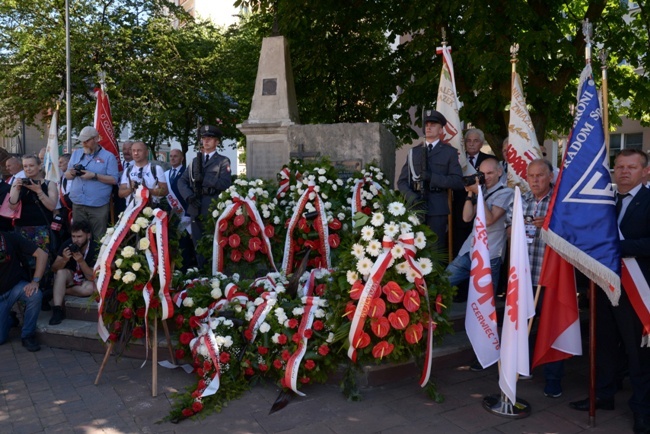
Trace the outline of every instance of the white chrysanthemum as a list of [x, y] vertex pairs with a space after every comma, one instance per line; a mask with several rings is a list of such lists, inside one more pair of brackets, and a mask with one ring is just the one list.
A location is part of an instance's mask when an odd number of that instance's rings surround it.
[[115, 262], [116, 267], [119, 268], [121, 267], [123, 260], [122, 258], [118, 258]]
[[145, 250], [149, 248], [150, 247], [150, 243], [148, 239], [146, 238], [141, 238], [138, 243], [138, 249], [141, 250]]
[[318, 168], [318, 170], [317, 171], [319, 175], [324, 175], [326, 174], [326, 170], [322, 168]]
[[352, 247], [351, 254], [358, 259], [359, 259], [363, 258], [365, 254], [364, 249], [364, 248], [361, 244], [355, 243]]
[[183, 306], [192, 308], [194, 304], [193, 298], [191, 297], [186, 297], [183, 301]]
[[122, 271], [118, 269], [119, 270], [116, 270], [113, 276], [113, 279], [118, 281], [121, 280], [122, 276]]
[[222, 292], [220, 288], [213, 288], [210, 294], [213, 299], [218, 299], [222, 297]]
[[150, 207], [145, 207], [142, 212], [143, 215], [147, 217], [151, 217], [153, 214], [153, 209]]
[[273, 220], [273, 224], [276, 225], [280, 224], [280, 220], [281, 221], [279, 216], [275, 216]]
[[140, 270], [142, 266], [142, 264], [138, 262], [136, 262], [132, 264], [132, 267], [133, 271], [137, 271], [136, 272]]
[[280, 334], [276, 333], [271, 337], [272, 342], [276, 344], [279, 344], [279, 338]]
[[314, 313], [315, 317], [318, 318], [324, 318], [326, 313], [325, 312], [324, 310], [319, 308]]
[[319, 176], [318, 181], [321, 183], [326, 183], [327, 179], [325, 176]]
[[267, 333], [271, 329], [270, 325], [266, 322], [264, 322], [260, 325], [259, 330], [262, 333]]
[[336, 184], [333, 184], [332, 186], [332, 190], [335, 191], [337, 191], [338, 188]]
[[233, 282], [238, 283], [240, 279], [240, 277], [239, 273], [233, 273], [231, 277], [232, 277]]
[[329, 332], [328, 336], [326, 340], [327, 343], [332, 343], [334, 341], [334, 337], [335, 337], [334, 333]]
[[346, 276], [347, 282], [351, 285], [353, 285], [359, 278], [359, 276], [357, 272], [352, 270], [348, 270], [346, 274]]
[[342, 186], [344, 185], [344, 183], [342, 179], [338, 178], [336, 181], [337, 185]]
[[373, 239], [374, 235], [374, 229], [370, 226], [364, 226], [361, 230], [361, 238], [365, 241], [370, 241]]
[[421, 250], [425, 248], [426, 246], [426, 238], [423, 232], [420, 231], [415, 234], [414, 243], [417, 249]]
[[417, 226], [421, 223], [420, 222], [418, 218], [415, 214], [411, 213], [408, 216], [409, 223], [410, 221], [412, 225]]
[[249, 322], [252, 320], [254, 313], [255, 312], [247, 311], [245, 315], [245, 319], [248, 323]]
[[137, 224], [141, 227], [144, 228], [148, 226], [149, 226], [150, 223], [149, 220], [143, 217], [138, 217], [135, 222]]
[[373, 257], [377, 257], [381, 252], [382, 247], [381, 243], [377, 240], [373, 238], [368, 244], [366, 248], [366, 252], [371, 256]]
[[130, 283], [134, 282], [136, 279], [136, 275], [132, 272], [128, 271], [130, 272], [126, 272], [122, 278], [122, 282], [129, 284]]
[[424, 275], [427, 275], [431, 273], [433, 269], [433, 265], [431, 260], [428, 258], [420, 258], [418, 261], [421, 270]]
[[242, 310], [242, 306], [238, 304], [237, 303], [234, 307], [235, 312], [240, 313]]
[[138, 233], [141, 229], [141, 228], [137, 223], [136, 225], [135, 223], [131, 225], [130, 230], [135, 233]]
[[373, 202], [373, 209], [377, 210], [381, 208], [381, 203], [379, 202]]
[[277, 286], [275, 288], [275, 292], [279, 294], [286, 292], [286, 288], [281, 284], [277, 284]]
[[233, 344], [233, 340], [231, 336], [225, 336], [224, 342], [223, 345], [226, 348], [230, 348]]
[[302, 307], [295, 307], [294, 309], [293, 307], [292, 314], [295, 316], [299, 316], [303, 314], [304, 312], [304, 308]]
[[198, 317], [199, 317], [205, 314], [208, 310], [207, 308], [197, 307], [194, 312], [194, 315]]
[[406, 274], [408, 271], [410, 267], [408, 263], [409, 262], [401, 262], [395, 267], [398, 274]]
[[403, 233], [410, 233], [412, 230], [412, 225], [406, 222], [400, 222], [400, 231]]
[[135, 250], [132, 246], [127, 246], [122, 249], [121, 254], [124, 258], [130, 258], [135, 255], [136, 251]]
[[234, 324], [232, 320], [228, 319], [223, 319], [223, 325], [229, 328], [233, 327]]
[[212, 212], [212, 217], [216, 219], [216, 217], [217, 219], [220, 213], [219, 210], [219, 206], [222, 204], [218, 204], [216, 209]]
[[373, 226], [378, 227], [384, 224], [384, 216], [381, 212], [376, 212], [372, 214], [371, 223]]
[[361, 259], [357, 262], [356, 270], [357, 269], [361, 275], [366, 276], [370, 273], [373, 264], [371, 260], [365, 257]]
[[399, 227], [396, 223], [391, 221], [390, 223], [384, 225], [384, 234], [387, 236], [391, 237], [395, 237], [399, 232]]
[[388, 205], [388, 209], [389, 213], [395, 216], [401, 216], [405, 214], [406, 210], [406, 209], [402, 203], [398, 202], [393, 202]]
[[398, 244], [399, 245], [395, 245], [391, 250], [392, 257], [395, 259], [398, 259], [404, 256], [405, 250], [403, 246]]

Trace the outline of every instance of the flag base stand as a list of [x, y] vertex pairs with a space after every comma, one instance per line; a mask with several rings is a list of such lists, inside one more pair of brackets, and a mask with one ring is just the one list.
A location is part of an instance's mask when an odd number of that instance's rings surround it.
[[486, 396], [483, 400], [483, 408], [496, 415], [513, 419], [521, 419], [530, 416], [531, 408], [530, 404], [526, 401], [518, 398], [517, 401], [514, 405], [503, 393]]

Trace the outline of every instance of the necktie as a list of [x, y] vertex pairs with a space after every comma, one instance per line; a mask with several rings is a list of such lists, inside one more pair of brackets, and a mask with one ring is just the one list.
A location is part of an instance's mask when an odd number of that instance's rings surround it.
[[431, 152], [433, 149], [433, 145], [434, 144], [430, 143], [427, 145], [428, 151], [429, 152]]
[[172, 174], [171, 178], [172, 180], [176, 178], [177, 172], [176, 173], [177, 169], [173, 168], [175, 169], [172, 169]]
[[475, 167], [474, 160], [474, 156], [469, 156], [469, 161], [472, 167]]
[[210, 157], [209, 154], [206, 154], [205, 156], [205, 160], [204, 164], [208, 164], [207, 163]]
[[623, 205], [623, 199], [626, 197], [630, 196], [630, 193], [623, 194], [617, 193], [616, 196], [617, 196], [616, 209], [616, 215], [619, 216], [621, 212]]

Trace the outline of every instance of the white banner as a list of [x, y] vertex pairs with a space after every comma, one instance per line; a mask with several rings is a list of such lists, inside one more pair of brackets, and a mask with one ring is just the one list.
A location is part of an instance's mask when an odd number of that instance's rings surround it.
[[58, 110], [55, 110], [52, 116], [48, 137], [45, 156], [44, 155], [43, 167], [45, 171], [45, 179], [58, 184], [61, 180], [61, 174], [59, 170], [58, 163], [59, 158], [58, 139], [57, 133], [58, 131]]

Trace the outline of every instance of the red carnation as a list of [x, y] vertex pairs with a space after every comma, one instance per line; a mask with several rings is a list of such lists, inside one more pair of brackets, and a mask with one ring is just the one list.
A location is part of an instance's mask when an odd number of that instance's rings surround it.
[[186, 408], [182, 410], [182, 415], [185, 417], [191, 417], [194, 413], [190, 408]]
[[253, 337], [252, 331], [249, 329], [248, 329], [244, 331], [244, 336], [248, 341], [252, 341]]
[[260, 230], [259, 225], [256, 223], [251, 221], [248, 225], [247, 227], [250, 234], [251, 235], [255, 238], [258, 234], [259, 236]]
[[136, 309], [136, 316], [140, 318], [144, 318], [146, 312], [144, 307], [143, 307]]
[[324, 327], [324, 325], [322, 321], [320, 320], [315, 320], [312, 325], [312, 327], [314, 330], [319, 331], [323, 329]]
[[142, 291], [144, 288], [144, 284], [142, 283], [137, 283], [139, 284], [135, 284], [133, 288], [136, 291]]
[[289, 319], [288, 323], [288, 327], [292, 329], [296, 328], [299, 324], [298, 320], [294, 318], [290, 319]]
[[231, 357], [229, 353], [227, 352], [221, 352], [219, 356], [219, 359], [220, 363], [225, 364], [229, 362]]
[[368, 315], [372, 318], [378, 318], [383, 317], [386, 310], [386, 306], [384, 301], [380, 298], [373, 298], [370, 304]]
[[356, 335], [353, 344], [354, 347], [359, 349], [367, 347], [370, 343], [371, 338], [370, 337], [367, 333], [364, 332], [360, 332], [362, 333]]
[[224, 220], [221, 220], [219, 224], [219, 231], [222, 232], [226, 231], [228, 227], [228, 221]]
[[310, 339], [313, 335], [313, 331], [310, 329], [306, 329], [305, 331], [304, 329], [303, 335], [305, 338]]
[[185, 320], [184, 316], [180, 314], [179, 314], [175, 316], [175, 322], [176, 324], [179, 328], [182, 327], [183, 324]]
[[206, 383], [204, 379], [200, 379], [197, 384], [197, 389], [199, 390], [203, 390], [207, 387]]
[[356, 310], [356, 305], [352, 302], [348, 302], [345, 308], [345, 312], [344, 316], [350, 321], [352, 321]]
[[235, 248], [239, 246], [241, 242], [239, 235], [235, 234], [233, 234], [228, 237], [228, 242], [231, 248]]
[[288, 361], [291, 356], [291, 354], [288, 350], [284, 349], [281, 354], [281, 358], [285, 361]]
[[380, 359], [387, 356], [393, 351], [394, 347], [395, 346], [391, 344], [386, 341], [381, 341], [373, 347], [372, 352], [373, 356]]
[[210, 361], [206, 360], [203, 363], [203, 370], [209, 372], [211, 369], [212, 371], [212, 365]]
[[109, 340], [112, 342], [116, 342], [118, 340], [119, 336], [115, 333], [110, 333], [109, 336]]
[[284, 334], [280, 334], [278, 337], [278, 343], [282, 345], [286, 344], [288, 340], [287, 336]]
[[322, 356], [326, 356], [329, 352], [329, 347], [326, 345], [324, 344], [318, 347], [318, 354]]
[[260, 250], [262, 245], [261, 239], [257, 237], [253, 237], [249, 239], [248, 247], [251, 251], [255, 252]]
[[337, 219], [335, 217], [332, 221], [328, 223], [329, 228], [333, 230], [337, 230], [341, 229], [342, 225], [342, 223]]
[[269, 351], [267, 347], [262, 346], [258, 346], [258, 353], [261, 355], [266, 355], [268, 352]]
[[117, 321], [113, 323], [113, 329], [114, 331], [118, 331], [122, 329], [122, 323], [119, 321]]
[[295, 333], [292, 337], [292, 341], [297, 344], [299, 344], [301, 340], [301, 337], [299, 333]]
[[312, 370], [316, 367], [316, 363], [313, 360], [309, 359], [310, 360], [306, 360], [304, 365], [307, 370]]
[[116, 297], [119, 302], [122, 303], [126, 302], [129, 298], [127, 293], [125, 292], [119, 292]]
[[122, 314], [122, 316], [126, 319], [130, 319], [133, 317], [133, 313], [132, 309], [127, 307], [128, 308], [123, 309]]
[[203, 377], [204, 375], [205, 374], [203, 369], [202, 368], [198, 368], [197, 367], [196, 372], [199, 377]]
[[195, 401], [192, 405], [192, 410], [196, 413], [200, 412], [203, 408], [203, 404], [201, 402]]
[[184, 332], [180, 334], [179, 339], [182, 345], [189, 345], [192, 340], [194, 337], [193, 333], [189, 332]]
[[231, 253], [231, 260], [234, 262], [238, 262], [240, 261], [242, 257], [242, 253], [238, 250], [232, 250]]
[[252, 251], [247, 249], [246, 251], [245, 249], [243, 256], [246, 261], [250, 263], [254, 261], [255, 259], [255, 253]]
[[326, 290], [326, 285], [324, 284], [318, 284], [314, 290], [315, 295], [318, 296], [323, 296]]
[[385, 317], [375, 318], [371, 319], [371, 328], [373, 332], [377, 337], [382, 338], [386, 336], [389, 332], [390, 328], [389, 320]]
[[185, 351], [182, 349], [177, 349], [175, 352], [175, 358], [178, 360], [180, 360], [184, 358], [185, 356]]
[[386, 296], [388, 301], [392, 303], [397, 303], [401, 302], [404, 296], [404, 292], [400, 286], [394, 281], [390, 281], [381, 289]]
[[361, 212], [369, 216], [372, 212], [371, 208], [366, 206], [361, 209]]
[[391, 325], [396, 329], [401, 330], [407, 327], [410, 321], [409, 315], [407, 311], [403, 309], [398, 309], [398, 310], [388, 315], [388, 319]]
[[270, 225], [266, 225], [268, 226], [265, 226], [264, 231], [265, 235], [269, 238], [272, 238], [274, 235], [275, 231], [274, 226]]
[[329, 246], [332, 248], [337, 248], [340, 244], [340, 238], [338, 234], [331, 234], [330, 236], [329, 234], [328, 240]]
[[198, 389], [191, 393], [191, 397], [196, 399], [200, 398], [201, 393], [203, 393]]
[[419, 309], [420, 305], [420, 298], [418, 292], [415, 290], [410, 290], [405, 293], [403, 301], [404, 307], [410, 312], [415, 312]]
[[266, 364], [262, 363], [261, 362], [258, 366], [258, 369], [262, 372], [266, 372], [268, 370], [268, 366]]
[[133, 329], [132, 333], [132, 337], [136, 339], [139, 339], [145, 336], [145, 332], [143, 328], [141, 327], [137, 327]]
[[275, 359], [273, 362], [273, 364], [274, 368], [278, 370], [282, 369], [282, 361], [279, 359]]
[[303, 384], [308, 384], [310, 382], [310, 378], [306, 376], [304, 376], [300, 378], [300, 382]]
[[251, 367], [247, 367], [244, 372], [245, 376], [252, 376], [254, 375], [254, 371]]
[[245, 221], [245, 218], [243, 214], [241, 215], [239, 215], [235, 216], [233, 223], [234, 223], [234, 226], [238, 227], [243, 225]]
[[407, 327], [405, 331], [405, 338], [408, 343], [412, 344], [416, 344], [422, 339], [423, 329], [422, 324], [412, 324]]
[[160, 298], [154, 297], [150, 300], [150, 307], [151, 309], [155, 309], [159, 307], [161, 304], [161, 303], [159, 299]]
[[359, 300], [360, 297], [364, 287], [364, 285], [361, 280], [357, 280], [353, 285], [350, 291], [350, 298], [354, 300]]

